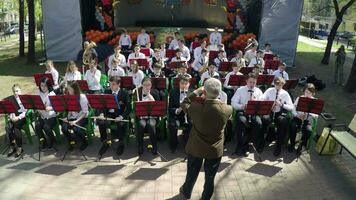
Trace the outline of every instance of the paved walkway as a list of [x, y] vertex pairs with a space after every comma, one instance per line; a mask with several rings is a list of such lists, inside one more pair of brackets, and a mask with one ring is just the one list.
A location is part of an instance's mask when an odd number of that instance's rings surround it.
[[[130, 142], [120, 161], [110, 153], [100, 162], [95, 162], [99, 144], [96, 140], [85, 152], [89, 160], [84, 161], [79, 153], [70, 155], [65, 161], [61, 162], [64, 146], [59, 146], [60, 151], [56, 153], [49, 153], [43, 154], [40, 162], [37, 161], [36, 145], [32, 146], [25, 145], [26, 154], [23, 160], [8, 159], [3, 156], [0, 160], [0, 199], [6, 200], [19, 199], [25, 200], [30, 199], [40, 200], [45, 199], [84, 199], [158, 199], [182, 199], [177, 193], [185, 178], [186, 172], [186, 164], [183, 160], [185, 154], [181, 151], [174, 155], [169, 152], [166, 142], [159, 145], [160, 152], [167, 160], [166, 162], [162, 156], [154, 157], [146, 151], [142, 158], [138, 160], [134, 141]], [[224, 200], [240, 199], [249, 200], [295, 200], [299, 199], [322, 200], [343, 200], [354, 199], [356, 192], [356, 161], [345, 152], [341, 155], [331, 156], [318, 156], [313, 149], [310, 155], [305, 152], [298, 161], [294, 154], [283, 151], [281, 158], [275, 158], [272, 154], [273, 149], [269, 147], [262, 155], [262, 162], [257, 162], [254, 153], [247, 158], [238, 158], [230, 156], [233, 146], [230, 145], [223, 158], [216, 180], [216, 186], [213, 199]], [[199, 199], [202, 191], [204, 176], [201, 172], [193, 192], [192, 199]]]

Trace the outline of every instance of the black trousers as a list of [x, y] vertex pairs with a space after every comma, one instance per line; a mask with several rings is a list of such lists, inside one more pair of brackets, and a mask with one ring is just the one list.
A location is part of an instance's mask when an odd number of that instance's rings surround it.
[[311, 136], [312, 132], [312, 126], [309, 120], [304, 120], [304, 122], [300, 119], [296, 117], [294, 117], [291, 124], [290, 131], [290, 141], [291, 145], [295, 145], [296, 135], [297, 131], [301, 129], [302, 133], [302, 137], [301, 139], [302, 143], [300, 143], [304, 146], [306, 146], [309, 138]]
[[221, 160], [221, 157], [214, 159], [209, 159], [199, 158], [188, 154], [187, 171], [186, 178], [184, 183], [182, 187], [183, 188], [183, 192], [186, 197], [190, 198], [195, 183], [199, 174], [202, 165], [204, 160], [205, 181], [204, 186], [204, 187], [201, 199], [206, 200], [210, 199], [212, 197], [214, 190], [214, 181], [216, 174], [218, 171]]
[[149, 134], [150, 140], [153, 147], [153, 148], [157, 148], [157, 141], [156, 130], [156, 126], [157, 122], [155, 118], [142, 118], [138, 120], [137, 139], [138, 145], [139, 147], [143, 147], [143, 141], [145, 130], [147, 130]]
[[264, 140], [264, 136], [262, 131], [262, 122], [260, 116], [254, 116], [248, 117], [250, 116], [245, 116], [242, 112], [238, 112], [237, 115], [237, 122], [236, 126], [237, 138], [237, 145], [236, 150], [248, 150], [248, 144], [249, 140], [247, 136], [247, 129], [251, 129], [251, 140], [254, 144], [256, 148], [261, 147], [259, 146], [263, 145]]
[[38, 136], [40, 139], [40, 141], [43, 141], [43, 144], [47, 144], [49, 146], [47, 147], [52, 147], [55, 141], [54, 132], [53, 134], [53, 129], [56, 124], [56, 117], [54, 117], [47, 119], [42, 119], [40, 116], [39, 118], [35, 125], [35, 131]]
[[224, 90], [227, 95], [227, 104], [230, 105], [231, 105], [231, 100], [235, 92], [235, 90], [231, 89], [224, 88]]
[[190, 131], [192, 127], [192, 124], [189, 118], [187, 117], [187, 124], [184, 115], [180, 115], [181, 116], [171, 116], [170, 115], [168, 127], [169, 125], [170, 140], [169, 142], [171, 150], [172, 149], [176, 149], [178, 144], [178, 136], [177, 138], [178, 133], [178, 129], [181, 127], [183, 128], [184, 142], [184, 144], [186, 144], [188, 140]]
[[[287, 134], [288, 128], [288, 123], [289, 119], [286, 114], [282, 113], [283, 112], [279, 112], [274, 114], [274, 121], [275, 125], [277, 128], [277, 135], [276, 133], [277, 138], [276, 141], [277, 147], [280, 147], [283, 143]], [[263, 125], [263, 132], [267, 132], [267, 131], [269, 127], [272, 122], [273, 118], [273, 114], [271, 115], [267, 115], [262, 117]]]
[[[97, 125], [99, 126], [100, 138], [101, 141], [104, 142], [113, 138], [118, 138], [120, 143], [123, 145], [124, 144], [125, 132], [127, 128], [127, 123], [119, 122], [115, 122], [103, 120], [97, 120]], [[111, 135], [108, 135], [107, 129], [111, 129], [110, 130]], [[112, 126], [116, 126], [115, 127], [113, 130]]]
[[24, 125], [25, 125], [26, 121], [26, 119], [24, 118], [14, 122], [13, 123], [10, 119], [5, 129], [9, 139], [11, 147], [12, 146], [16, 146], [17, 144], [17, 147], [22, 147], [22, 135], [21, 130]]
[[[87, 141], [86, 131], [78, 127], [69, 125], [68, 123], [63, 122], [62, 125], [62, 129], [61, 129], [63, 133], [67, 139], [69, 143], [76, 140], [76, 136], [83, 142]], [[76, 124], [82, 127], [85, 127], [87, 124], [87, 119], [85, 118], [83, 119], [82, 119], [78, 122]], [[73, 133], [70, 133], [70, 130], [73, 130]]]

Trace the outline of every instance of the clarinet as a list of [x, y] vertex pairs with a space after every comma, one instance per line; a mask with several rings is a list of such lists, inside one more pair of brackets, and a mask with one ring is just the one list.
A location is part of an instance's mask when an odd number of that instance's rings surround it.
[[[248, 90], [248, 91], [250, 94], [250, 100], [253, 100], [253, 95], [254, 91], [252, 90]], [[252, 123], [252, 117], [250, 114], [248, 117], [248, 122], [251, 123]]]
[[274, 110], [275, 108], [275, 104], [277, 100], [279, 95], [279, 91], [277, 89], [276, 92], [276, 96], [274, 105], [272, 111], [273, 112], [272, 115], [272, 122], [274, 122], [275, 118], [275, 114]]

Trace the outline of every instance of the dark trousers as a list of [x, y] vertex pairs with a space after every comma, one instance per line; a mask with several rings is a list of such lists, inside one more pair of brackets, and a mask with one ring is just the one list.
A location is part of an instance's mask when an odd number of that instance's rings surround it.
[[[99, 126], [100, 138], [101, 141], [104, 142], [113, 138], [118, 138], [120, 143], [123, 145], [124, 143], [123, 141], [125, 137], [125, 132], [127, 124], [122, 122], [114, 122], [103, 120], [97, 120], [97, 125]], [[108, 135], [107, 129], [111, 129], [110, 130], [111, 135]], [[116, 126], [114, 128], [114, 130], [112, 126]]]
[[219, 166], [221, 161], [221, 157], [214, 159], [207, 159], [195, 157], [191, 155], [188, 154], [187, 171], [186, 178], [184, 183], [182, 187], [183, 188], [183, 192], [186, 197], [190, 198], [195, 183], [199, 174], [203, 161], [204, 161], [205, 180], [204, 187], [204, 188], [201, 199], [206, 200], [210, 199], [213, 194], [214, 188], [214, 182], [215, 176], [218, 171]]
[[56, 117], [51, 118], [47, 119], [42, 119], [40, 116], [39, 118], [35, 125], [35, 131], [38, 136], [43, 143], [41, 144], [46, 144], [49, 146], [47, 147], [52, 147], [55, 140], [54, 134], [52, 130], [56, 124]]
[[24, 125], [25, 125], [26, 121], [26, 119], [24, 118], [15, 122], [12, 122], [10, 119], [8, 124], [7, 124], [5, 129], [9, 139], [11, 147], [12, 146], [16, 146], [17, 144], [17, 147], [22, 147], [22, 135], [21, 130]]
[[176, 117], [177, 116], [171, 116], [170, 115], [168, 127], [169, 125], [170, 140], [169, 142], [171, 150], [172, 149], [176, 149], [178, 144], [178, 130], [181, 126], [183, 128], [184, 142], [184, 144], [186, 144], [188, 140], [189, 136], [189, 133], [192, 127], [192, 125], [189, 118], [187, 118], [187, 123], [184, 116], [184, 115]]
[[309, 120], [305, 120], [303, 124], [303, 122], [302, 120], [296, 117], [294, 117], [291, 124], [290, 131], [290, 141], [291, 145], [295, 146], [296, 135], [297, 131], [301, 129], [302, 133], [302, 137], [301, 139], [302, 143], [300, 143], [304, 146], [306, 146], [309, 138], [311, 136], [312, 132], [312, 128], [311, 124]]
[[[65, 136], [67, 139], [69, 143], [76, 140], [76, 136], [83, 142], [87, 141], [86, 131], [78, 127], [69, 125], [68, 123], [63, 122], [62, 125], [62, 131]], [[85, 118], [83, 119], [82, 119], [78, 122], [76, 124], [82, 127], [85, 127], [87, 123], [87, 119]], [[74, 131], [71, 134], [70, 130]]]
[[155, 118], [142, 118], [138, 120], [137, 140], [139, 148], [140, 147], [143, 147], [143, 141], [145, 130], [147, 130], [149, 134], [150, 140], [153, 147], [153, 148], [157, 148], [157, 144], [156, 129], [156, 125], [157, 123]]
[[[277, 139], [276, 141], [277, 147], [280, 147], [283, 143], [287, 134], [288, 128], [288, 122], [289, 118], [284, 114], [280, 112], [279, 113], [275, 113], [274, 116], [273, 115], [267, 115], [262, 117], [263, 125], [263, 132], [267, 132], [268, 129], [273, 121], [274, 123], [277, 128], [277, 135], [276, 133]], [[272, 134], [275, 132], [273, 131], [271, 132], [273, 132]], [[273, 119], [274, 117], [274, 122], [273, 120]]]
[[262, 122], [260, 117], [258, 116], [245, 116], [242, 112], [238, 112], [237, 115], [237, 122], [236, 126], [237, 138], [237, 145], [236, 150], [248, 150], [248, 144], [249, 140], [246, 133], [248, 128], [251, 129], [251, 140], [254, 144], [256, 148], [260, 147], [263, 143], [264, 137], [262, 130], [261, 132], [262, 126]]
[[228, 89], [224, 88], [224, 90], [227, 95], [227, 104], [230, 105], [231, 105], [231, 100], [235, 92], [236, 91], [232, 89]]

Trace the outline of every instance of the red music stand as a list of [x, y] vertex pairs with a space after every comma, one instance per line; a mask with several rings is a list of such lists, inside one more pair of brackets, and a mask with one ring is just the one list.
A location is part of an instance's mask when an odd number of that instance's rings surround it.
[[169, 68], [173, 70], [178, 68], [183, 65], [185, 65], [188, 63], [185, 61], [171, 61], [168, 66], [169, 66]]
[[271, 113], [273, 104], [275, 102], [271, 101], [248, 101], [245, 111], [245, 115], [268, 115]]
[[49, 96], [50, 101], [54, 111], [58, 113], [61, 112], [73, 111], [74, 112], [79, 112], [81, 109], [78, 96], [74, 95], [58, 95], [54, 96]]
[[175, 56], [176, 52], [176, 50], [171, 49], [167, 49], [165, 54], [166, 58], [171, 59]]
[[210, 51], [209, 52], [209, 60], [214, 60], [217, 56], [218, 58], [218, 55], [219, 51], [216, 51], [212, 50]]
[[232, 66], [233, 62], [220, 62], [220, 64], [219, 71], [224, 72], [228, 72], [232, 71]]
[[118, 105], [115, 99], [114, 95], [108, 94], [86, 94], [87, 98], [90, 105], [93, 109], [118, 109]]
[[284, 90], [291, 90], [296, 88], [298, 84], [298, 80], [286, 80], [286, 83], [283, 87]]
[[255, 85], [271, 85], [274, 79], [274, 75], [259, 75], [257, 79], [257, 84]]
[[141, 48], [140, 51], [142, 53], [147, 57], [151, 56], [150, 55], [150, 49], [148, 48]]
[[281, 61], [279, 60], [266, 60], [265, 63], [264, 69], [265, 71], [269, 70], [273, 70], [273, 71], [277, 70], [279, 66], [281, 63]]
[[43, 110], [45, 110], [45, 106], [42, 101], [41, 97], [38, 95], [19, 95], [19, 97], [25, 109]]
[[16, 113], [17, 110], [16, 107], [12, 101], [8, 100], [3, 100], [1, 101], [0, 102], [0, 114], [5, 114]]
[[136, 117], [143, 117], [147, 116], [152, 117], [161, 117], [166, 116], [167, 108], [166, 108], [167, 106], [165, 101], [141, 101], [139, 102], [135, 102], [135, 113]]
[[320, 99], [315, 99], [304, 97], [299, 97], [298, 104], [296, 110], [301, 112], [305, 112], [309, 114], [309, 113], [313, 113], [319, 115], [320, 115], [323, 109], [324, 103], [324, 101]]
[[38, 74], [34, 74], [34, 78], [35, 80], [36, 86], [39, 86], [42, 78], [45, 77], [47, 77], [48, 78], [51, 85], [55, 84], [54, 83], [52, 74], [46, 73], [36, 73]]
[[231, 75], [229, 79], [228, 85], [233, 86], [242, 86], [246, 85], [246, 81], [247, 77], [243, 75]]
[[145, 68], [143, 69], [148, 69], [149, 67], [149, 63], [147, 59], [145, 58], [141, 58], [137, 59], [130, 59], [129, 61], [131, 65], [131, 61], [132, 61], [136, 60], [139, 66], [141, 66]]
[[85, 80], [76, 80], [76, 81], [78, 84], [81, 90], [81, 91], [85, 92], [89, 91], [89, 87], [87, 81]]
[[131, 90], [136, 87], [134, 85], [133, 83], [133, 79], [132, 76], [123, 76], [119, 78], [121, 78], [121, 80], [120, 87], [123, 88], [130, 90]]
[[193, 50], [201, 45], [201, 44], [202, 43], [193, 41], [192, 44], [192, 48]]
[[272, 60], [274, 60], [272, 59], [276, 56], [272, 54], [265, 54], [263, 59], [265, 60], [263, 61]]
[[253, 67], [242, 67], [240, 70], [240, 71], [243, 75], [247, 75], [253, 71]]
[[[179, 84], [180, 78], [174, 78], [173, 81], [173, 87], [175, 88], [179, 88]], [[190, 88], [195, 88], [195, 87], [197, 83], [195, 82], [197, 82], [195, 78], [190, 78]]]
[[152, 88], [160, 90], [164, 90], [167, 89], [167, 79], [165, 78], [151, 78], [152, 84]]

